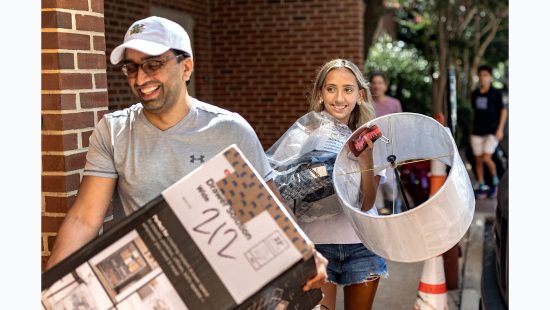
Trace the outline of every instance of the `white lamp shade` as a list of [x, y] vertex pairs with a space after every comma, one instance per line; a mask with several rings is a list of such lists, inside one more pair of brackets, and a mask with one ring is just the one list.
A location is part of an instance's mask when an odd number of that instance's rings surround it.
[[451, 168], [444, 183], [438, 191], [426, 201], [410, 210], [396, 214], [384, 216], [377, 215], [375, 206], [368, 212], [360, 211], [359, 185], [360, 181], [359, 165], [346, 143], [342, 148], [336, 159], [333, 176], [335, 191], [342, 206], [360, 240], [372, 251], [389, 260], [403, 262], [418, 262], [442, 254], [460, 241], [471, 224], [474, 214], [475, 200], [471, 182], [450, 131], [432, 118], [417, 113], [396, 113], [376, 118], [363, 126], [375, 124], [381, 129], [384, 136], [389, 139], [389, 144], [379, 139], [374, 144], [374, 161], [375, 173], [387, 167], [386, 173], [393, 173], [393, 169], [389, 167], [387, 157], [392, 154], [396, 156], [397, 165], [415, 160], [438, 160]]

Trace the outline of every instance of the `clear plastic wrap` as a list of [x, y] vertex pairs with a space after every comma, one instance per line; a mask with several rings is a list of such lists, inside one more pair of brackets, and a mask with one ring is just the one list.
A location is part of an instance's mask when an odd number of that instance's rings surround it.
[[327, 113], [323, 112], [310, 112], [297, 120], [266, 153], [270, 163], [275, 172], [274, 181], [286, 204], [293, 209], [294, 213], [298, 220], [305, 222], [331, 217], [342, 212], [341, 206], [337, 203], [323, 203], [324, 199], [335, 194], [332, 182], [332, 174], [336, 157], [351, 134], [351, 130]]

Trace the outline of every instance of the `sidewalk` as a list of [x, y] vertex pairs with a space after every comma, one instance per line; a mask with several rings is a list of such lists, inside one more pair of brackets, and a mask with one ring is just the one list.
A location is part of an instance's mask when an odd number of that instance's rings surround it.
[[[476, 200], [476, 204], [474, 218], [470, 227], [460, 242], [462, 255], [459, 259], [459, 289], [447, 293], [449, 310], [478, 310], [481, 294], [481, 279], [483, 264], [483, 250], [485, 221], [486, 217], [494, 217], [496, 206], [496, 199]], [[409, 310], [413, 309], [416, 298], [417, 290], [424, 262], [406, 263], [387, 261], [389, 275], [388, 279], [381, 279], [374, 302], [373, 309]], [[339, 287], [337, 295], [337, 302], [336, 309], [344, 309], [343, 290]]]

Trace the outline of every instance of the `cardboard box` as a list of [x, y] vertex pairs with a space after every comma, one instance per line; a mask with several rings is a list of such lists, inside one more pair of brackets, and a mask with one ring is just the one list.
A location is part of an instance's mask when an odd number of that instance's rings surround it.
[[301, 288], [308, 278], [317, 273], [310, 242], [239, 150], [234, 144], [167, 189], [161, 195], [79, 250], [42, 275], [42, 302], [45, 309], [81, 309], [78, 307], [100, 309], [312, 309], [321, 299], [322, 295], [319, 289], [303, 292]]

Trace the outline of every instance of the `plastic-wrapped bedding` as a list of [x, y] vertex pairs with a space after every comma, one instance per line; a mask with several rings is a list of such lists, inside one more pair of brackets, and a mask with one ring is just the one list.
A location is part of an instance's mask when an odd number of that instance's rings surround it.
[[335, 194], [332, 182], [332, 176], [336, 157], [345, 142], [352, 132], [348, 127], [342, 124], [325, 111], [320, 112], [310, 112], [298, 119], [266, 153], [270, 163], [275, 172], [274, 181], [287, 206], [292, 207], [296, 217], [303, 222], [308, 222], [331, 217], [342, 212], [341, 206], [337, 203], [327, 204], [318, 203], [323, 199]]
[[392, 261], [409, 262], [421, 261], [442, 254], [461, 240], [472, 222], [475, 204], [473, 191], [469, 176], [460, 157], [455, 143], [450, 131], [432, 118], [417, 113], [396, 113], [374, 119], [362, 126], [377, 125], [389, 142], [376, 141], [373, 156], [375, 172], [389, 168], [386, 173], [391, 173], [387, 159], [389, 155], [395, 155], [397, 165], [414, 160], [426, 160], [439, 161], [450, 167], [447, 178], [439, 190], [428, 200], [408, 211], [387, 216], [380, 216], [362, 212], [358, 207], [360, 177], [358, 163], [354, 160], [348, 145], [344, 144], [336, 159], [333, 175], [333, 182], [337, 196], [357, 235], [366, 246], [377, 254]]

